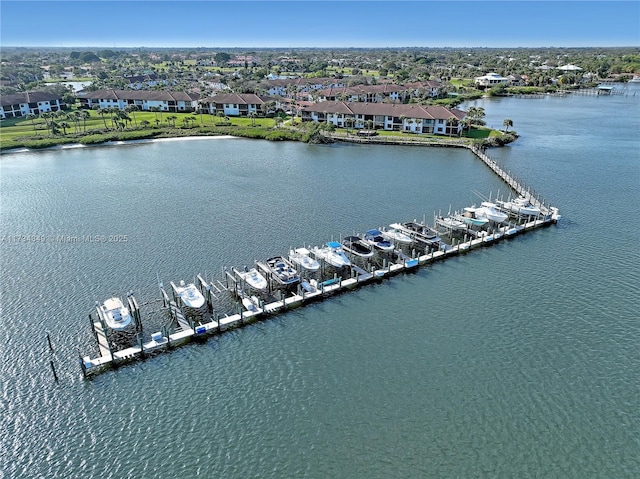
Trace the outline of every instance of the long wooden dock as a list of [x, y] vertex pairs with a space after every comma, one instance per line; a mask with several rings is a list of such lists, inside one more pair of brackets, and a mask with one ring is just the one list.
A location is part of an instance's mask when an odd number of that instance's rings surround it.
[[[538, 228], [556, 223], [560, 217], [558, 209], [547, 204], [530, 189], [502, 168], [478, 146], [467, 147], [499, 176], [517, 194], [524, 197], [540, 209], [541, 214], [533, 218], [519, 218], [518, 223], [499, 226], [482, 234], [465, 234], [463, 240], [437, 249], [416, 243], [423, 251], [418, 254], [414, 248], [410, 252], [398, 246], [392, 255], [386, 257], [377, 263], [371, 262], [364, 267], [352, 265], [345, 271], [338, 272], [325, 265], [320, 270], [325, 272], [320, 277], [304, 278], [295, 290], [274, 288], [265, 299], [251, 300], [250, 309], [241, 301], [249, 297], [239, 284], [237, 278], [228, 271], [224, 271], [224, 281], [216, 280], [207, 281], [199, 275], [197, 277], [200, 289], [206, 299], [209, 313], [197, 320], [186, 318], [177, 298], [172, 301], [160, 283], [161, 300], [173, 319], [173, 333], [167, 327], [151, 334], [151, 341], [143, 342], [140, 308], [132, 294], [129, 303], [137, 328], [137, 344], [117, 351], [113, 350], [104, 321], [97, 308], [97, 320], [89, 316], [98, 348], [98, 357], [80, 356], [79, 360], [82, 371], [85, 377], [128, 362], [187, 343], [197, 338], [203, 338], [271, 316], [343, 292], [405, 272], [413, 271], [421, 266], [445, 259], [477, 248], [491, 245], [503, 240]], [[234, 306], [231, 314], [220, 314], [213, 304], [214, 299], [219, 299], [226, 293]]]

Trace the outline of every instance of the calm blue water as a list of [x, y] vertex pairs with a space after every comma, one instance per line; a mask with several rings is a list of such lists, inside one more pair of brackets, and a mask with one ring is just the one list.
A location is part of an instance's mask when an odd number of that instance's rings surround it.
[[[317, 245], [332, 238], [479, 202], [474, 192], [507, 194], [506, 187], [466, 150], [341, 145], [317, 146], [232, 139], [194, 140], [2, 155], [0, 161], [1, 255], [0, 365], [2, 420], [0, 431], [0, 478], [308, 477], [401, 478], [414, 477], [640, 477], [640, 328], [639, 324], [640, 238], [634, 216], [640, 205], [640, 91], [637, 96], [547, 98], [543, 100], [489, 99], [474, 103], [485, 108], [489, 126], [510, 117], [521, 137], [515, 144], [489, 153], [562, 211], [560, 224], [328, 300], [83, 381], [76, 354], [94, 352], [88, 316], [94, 301], [133, 290], [142, 301], [157, 299], [156, 276], [166, 283], [203, 274], [222, 279], [222, 267], [238, 267], [301, 245]], [[57, 236], [127, 235], [127, 242], [68, 243]], [[160, 311], [144, 309], [147, 333], [167, 323]], [[54, 383], [48, 360], [54, 359], [61, 381]], [[49, 353], [44, 332], [49, 331], [56, 351]], [[44, 236], [45, 240], [27, 241], [22, 235]]]

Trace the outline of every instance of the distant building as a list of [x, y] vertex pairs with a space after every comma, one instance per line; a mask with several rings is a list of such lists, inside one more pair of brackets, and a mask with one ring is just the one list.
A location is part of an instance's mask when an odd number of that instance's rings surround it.
[[0, 119], [20, 117], [31, 114], [38, 115], [42, 113], [61, 110], [66, 107], [61, 97], [51, 93], [38, 91], [27, 92], [4, 95], [0, 98]]

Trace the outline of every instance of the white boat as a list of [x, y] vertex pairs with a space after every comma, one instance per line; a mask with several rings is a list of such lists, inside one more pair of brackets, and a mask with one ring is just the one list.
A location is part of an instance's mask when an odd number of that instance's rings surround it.
[[132, 322], [132, 318], [128, 308], [125, 307], [121, 299], [116, 297], [108, 298], [102, 305], [97, 306], [100, 315], [104, 320], [107, 326], [112, 329], [118, 331], [126, 329]]
[[462, 221], [450, 216], [447, 217], [436, 217], [436, 223], [441, 226], [450, 230], [457, 231], [467, 231], [468, 225]]
[[412, 238], [406, 234], [396, 228], [392, 228], [388, 230], [382, 231], [382, 236], [390, 241], [394, 241], [401, 244], [409, 244], [413, 242]]
[[489, 218], [478, 216], [476, 212], [478, 208], [472, 207], [464, 207], [464, 213], [460, 215], [457, 219], [461, 219], [464, 222], [470, 225], [477, 226], [481, 226], [485, 225], [489, 222]]
[[628, 81], [631, 83], [640, 83], [640, 75], [634, 75], [632, 79]]
[[536, 216], [540, 214], [540, 209], [531, 204], [526, 198], [520, 196], [508, 202], [501, 201], [497, 201], [497, 204], [502, 208], [506, 210], [511, 211], [518, 214], [522, 216]]
[[249, 296], [243, 296], [242, 299], [242, 303], [246, 310], [252, 312], [256, 313], [258, 312], [259, 304], [260, 304], [259, 299], [255, 296], [247, 297]]
[[345, 254], [339, 242], [333, 241], [326, 243], [326, 246], [321, 248], [317, 247], [313, 248], [313, 253], [319, 258], [324, 260], [331, 265], [337, 268], [341, 268], [345, 266], [349, 266], [351, 263]]
[[387, 239], [383, 236], [382, 232], [376, 229], [371, 229], [366, 232], [364, 236], [364, 241], [378, 249], [386, 252], [393, 251], [394, 247], [393, 242]]
[[373, 256], [374, 252], [372, 247], [366, 242], [361, 238], [357, 236], [348, 236], [343, 239], [342, 243], [343, 249], [357, 256], [368, 258]]
[[300, 281], [300, 277], [298, 273], [291, 263], [282, 256], [275, 256], [267, 260], [266, 265], [275, 280], [282, 285], [289, 285], [294, 284]]
[[186, 307], [194, 310], [198, 310], [203, 308], [205, 304], [205, 299], [203, 295], [193, 283], [187, 284], [182, 280], [181, 280], [178, 287], [172, 283], [171, 284], [174, 290], [185, 306]]
[[436, 231], [427, 225], [414, 221], [412, 222], [396, 223], [389, 225], [392, 227], [404, 232], [417, 242], [429, 247], [438, 249], [440, 247], [441, 239]]
[[311, 252], [305, 248], [298, 248], [294, 250], [290, 250], [289, 254], [289, 258], [293, 263], [298, 265], [308, 271], [317, 271], [320, 267], [319, 262], [309, 256]]
[[508, 219], [508, 215], [498, 210], [496, 204], [489, 202], [482, 202], [480, 207], [476, 209], [476, 215], [480, 217], [484, 217], [491, 221], [498, 223], [502, 223]]
[[236, 274], [247, 284], [255, 290], [260, 291], [266, 290], [268, 285], [265, 277], [254, 268], [249, 269], [245, 265], [244, 271], [242, 272], [235, 270]]

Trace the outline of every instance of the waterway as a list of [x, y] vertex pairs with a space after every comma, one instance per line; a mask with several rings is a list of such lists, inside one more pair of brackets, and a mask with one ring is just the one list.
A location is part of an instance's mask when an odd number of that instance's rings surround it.
[[[3, 426], [0, 430], [0, 478], [135, 478], [168, 477], [283, 478], [636, 477], [640, 476], [640, 294], [640, 237], [635, 215], [640, 209], [640, 95], [481, 100], [489, 126], [510, 118], [521, 139], [507, 147], [489, 153], [558, 208], [563, 216], [559, 224], [351, 292], [84, 381], [76, 356], [91, 350], [93, 340], [87, 317], [95, 301], [132, 290], [142, 301], [157, 299], [156, 277], [167, 283], [201, 274], [222, 278], [222, 267], [242, 266], [300, 245], [318, 245], [334, 237], [459, 208], [480, 201], [475, 192], [508, 194], [505, 185], [467, 150], [339, 144], [324, 146], [231, 139], [206, 139], [9, 154], [0, 157], [1, 207], [0, 399]], [[57, 365], [59, 382], [53, 381], [49, 360]], [[162, 319], [145, 317], [151, 326], [162, 326]], [[46, 331], [50, 332], [55, 352], [48, 351]]]

